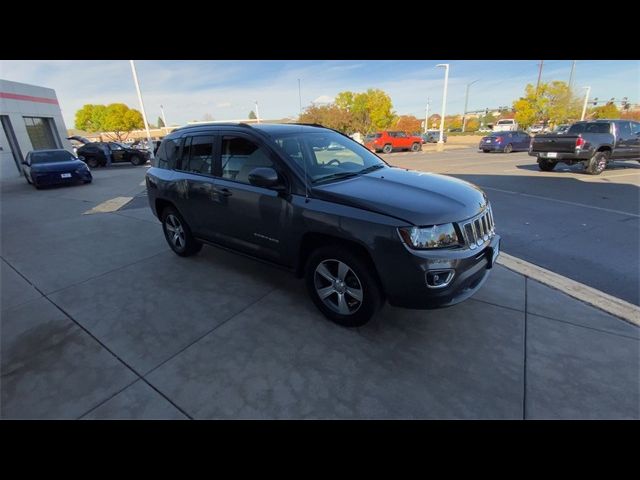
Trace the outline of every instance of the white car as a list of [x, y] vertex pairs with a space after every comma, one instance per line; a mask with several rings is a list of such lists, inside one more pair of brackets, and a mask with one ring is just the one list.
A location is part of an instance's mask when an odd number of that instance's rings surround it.
[[533, 134], [540, 133], [545, 131], [545, 129], [544, 125], [538, 124], [537, 125], [533, 125], [529, 127], [529, 133]]

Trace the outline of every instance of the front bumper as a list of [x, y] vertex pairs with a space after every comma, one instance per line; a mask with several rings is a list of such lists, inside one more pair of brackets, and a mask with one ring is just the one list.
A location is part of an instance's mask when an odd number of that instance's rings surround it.
[[[88, 170], [78, 173], [74, 171], [68, 172], [52, 172], [32, 173], [32, 180], [39, 186], [44, 186], [75, 183], [83, 180], [83, 182], [92, 180], [92, 176], [91, 171]], [[67, 173], [72, 175], [69, 177], [63, 179], [61, 175]]]
[[[379, 269], [389, 304], [400, 307], [419, 309], [431, 309], [452, 306], [473, 296], [482, 286], [488, 277], [500, 251], [500, 236], [496, 234], [481, 247], [474, 250], [458, 250], [406, 251], [406, 256], [395, 256], [393, 264], [387, 264], [383, 272]], [[451, 269], [455, 272], [450, 284], [442, 288], [428, 288], [426, 280], [427, 271]]]

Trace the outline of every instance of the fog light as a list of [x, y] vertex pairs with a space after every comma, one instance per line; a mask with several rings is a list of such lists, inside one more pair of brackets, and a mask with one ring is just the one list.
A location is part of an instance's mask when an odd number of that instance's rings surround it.
[[426, 273], [426, 283], [429, 288], [444, 288], [450, 284], [456, 272], [452, 269], [445, 269], [443, 270], [431, 270]]

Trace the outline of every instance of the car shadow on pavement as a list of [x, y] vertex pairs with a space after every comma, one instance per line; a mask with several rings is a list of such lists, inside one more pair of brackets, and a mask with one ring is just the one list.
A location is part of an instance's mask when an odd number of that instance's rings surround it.
[[[640, 163], [633, 163], [626, 161], [613, 161], [608, 164], [604, 175], [600, 175], [601, 178], [606, 178], [606, 172], [611, 171], [615, 171], [628, 169], [635, 170], [640, 170]], [[559, 161], [553, 172], [564, 172], [583, 173], [589, 175], [585, 172], [583, 164], [576, 164], [570, 165]], [[540, 171], [540, 170], [536, 162], [531, 164], [523, 165], [517, 165], [518, 169], [533, 171]]]

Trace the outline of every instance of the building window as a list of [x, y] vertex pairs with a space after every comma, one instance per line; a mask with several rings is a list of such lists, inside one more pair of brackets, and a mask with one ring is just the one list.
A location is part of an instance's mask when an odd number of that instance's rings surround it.
[[53, 120], [49, 118], [31, 117], [23, 117], [25, 122], [26, 128], [34, 150], [61, 148], [59, 146], [60, 142], [56, 140], [56, 136], [53, 129], [54, 125]]

